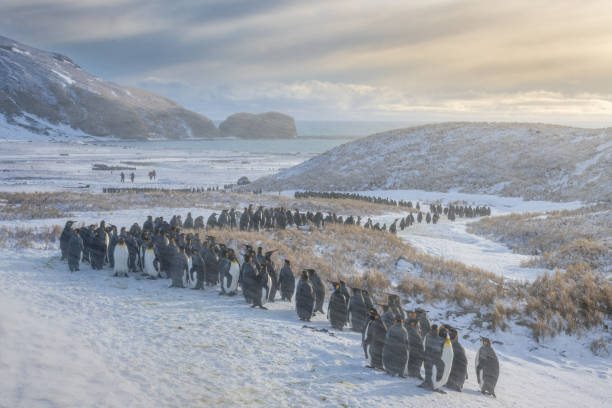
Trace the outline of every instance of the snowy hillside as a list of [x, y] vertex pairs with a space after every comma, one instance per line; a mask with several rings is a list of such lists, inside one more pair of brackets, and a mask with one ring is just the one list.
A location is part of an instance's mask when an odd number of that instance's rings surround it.
[[519, 196], [529, 199], [600, 201], [612, 201], [612, 175], [609, 170], [612, 165], [612, 129], [584, 129], [542, 124], [515, 123], [445, 123], [396, 130], [373, 135], [338, 147], [296, 166], [255, 182], [248, 188], [272, 191], [299, 189], [326, 190], [419, 189], [431, 191], [443, 191], [456, 190], [464, 192]]
[[43, 51], [24, 45], [0, 35], [0, 120], [23, 127], [35, 133], [47, 134], [55, 131], [58, 126], [70, 127], [94, 136], [111, 136], [130, 139], [163, 138], [173, 139], [218, 136], [218, 130], [209, 118], [185, 109], [176, 103], [159, 95], [140, 89], [122, 87], [89, 74], [68, 57], [55, 53]]

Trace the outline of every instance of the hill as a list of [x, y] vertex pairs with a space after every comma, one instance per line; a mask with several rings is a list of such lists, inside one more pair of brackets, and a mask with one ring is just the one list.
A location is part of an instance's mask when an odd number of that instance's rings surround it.
[[204, 116], [186, 109], [171, 100], [142, 89], [124, 87], [103, 80], [85, 71], [68, 57], [27, 46], [0, 35], [0, 119], [4, 118], [9, 124], [21, 126], [35, 133], [46, 134], [56, 126], [67, 126], [93, 136], [110, 136], [129, 139], [163, 138], [176, 139], [218, 136], [218, 130], [212, 122]]
[[246, 188], [253, 190], [277, 191], [294, 189], [355, 191], [381, 189], [417, 189], [443, 192], [455, 189], [462, 192], [496, 194], [506, 196], [520, 196], [526, 199], [539, 199], [561, 201], [612, 201], [612, 129], [585, 129], [543, 124], [521, 123], [444, 123], [394, 130], [373, 135], [337, 147], [312, 159], [268, 177], [257, 180]]

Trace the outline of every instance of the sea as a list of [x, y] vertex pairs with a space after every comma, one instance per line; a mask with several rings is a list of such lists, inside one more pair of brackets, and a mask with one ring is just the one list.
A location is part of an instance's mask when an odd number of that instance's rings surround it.
[[[293, 139], [255, 139], [251, 140], [230, 138], [175, 140], [134, 141], [119, 140], [96, 142], [101, 145], [117, 145], [137, 148], [142, 150], [159, 149], [185, 150], [237, 152], [250, 153], [291, 154], [302, 154], [313, 155], [321, 153], [340, 145], [369, 135], [394, 129], [410, 127], [424, 124], [415, 122], [357, 121], [296, 121], [298, 137]], [[217, 126], [221, 121], [214, 121]]]

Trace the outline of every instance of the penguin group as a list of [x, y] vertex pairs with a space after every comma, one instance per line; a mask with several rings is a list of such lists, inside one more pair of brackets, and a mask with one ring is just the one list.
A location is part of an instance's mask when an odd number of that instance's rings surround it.
[[[308, 323], [317, 313], [325, 315], [335, 330], [347, 328], [360, 334], [367, 367], [386, 371], [390, 376], [416, 378], [422, 381], [419, 387], [442, 393], [441, 387], [460, 392], [468, 378], [466, 353], [459, 341], [458, 329], [448, 324], [430, 324], [426, 311], [420, 308], [410, 311], [403, 309], [398, 295], [389, 295], [379, 314], [368, 291], [357, 287], [349, 289], [344, 281], [329, 282], [333, 287], [325, 313], [324, 306], [327, 295], [326, 285], [315, 269], [303, 269], [297, 282], [290, 262], [287, 258], [279, 272], [271, 257], [277, 250], [266, 250], [246, 244], [240, 254], [211, 235], [202, 240], [198, 232], [183, 233], [182, 228], [191, 230], [204, 220], [193, 219], [190, 212], [183, 223], [180, 216], [174, 216], [169, 222], [149, 215], [141, 227], [138, 223], [119, 229], [102, 221], [97, 225], [73, 229], [75, 221], [67, 221], [60, 237], [61, 259], [67, 261], [70, 272], [79, 271], [80, 262], [90, 262], [92, 269], [99, 270], [106, 266], [112, 269], [115, 277], [126, 277], [131, 273], [138, 273], [150, 279], [164, 278], [171, 281], [170, 287], [202, 290], [206, 287], [219, 288], [219, 295], [235, 296], [240, 286], [245, 301], [254, 308], [266, 309], [266, 304], [275, 301], [279, 294], [281, 300], [291, 302], [295, 294], [295, 309], [299, 319]], [[482, 344], [476, 356], [476, 378], [482, 394], [494, 396], [499, 373], [499, 362], [489, 338], [482, 338]], [[244, 214], [250, 214], [244, 228], [251, 228], [251, 214], [265, 214], [263, 207], [253, 212], [246, 208]], [[223, 211], [222, 225], [232, 225], [232, 213]], [[283, 213], [277, 209], [272, 209], [267, 215]], [[268, 215], [259, 220], [265, 225]], [[235, 220], [242, 224], [242, 215]]]
[[[372, 304], [368, 291], [354, 287], [350, 296], [344, 282], [331, 282], [334, 289], [330, 297], [327, 316], [331, 326], [335, 329], [342, 330], [347, 326], [352, 330], [361, 333], [363, 349], [368, 368], [383, 370], [391, 376], [402, 377], [411, 377], [421, 380], [419, 387], [442, 393], [441, 386], [460, 393], [468, 376], [468, 364], [465, 351], [459, 340], [458, 329], [448, 324], [430, 324], [426, 311], [420, 308], [407, 312], [401, 307], [398, 295], [388, 295], [387, 304], [382, 305], [382, 315]], [[482, 394], [493, 396], [499, 373], [499, 362], [489, 339], [483, 338], [481, 347], [476, 356], [476, 375]]]

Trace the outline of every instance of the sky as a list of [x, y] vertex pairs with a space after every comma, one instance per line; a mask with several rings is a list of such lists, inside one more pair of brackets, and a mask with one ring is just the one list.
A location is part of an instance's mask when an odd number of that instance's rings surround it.
[[0, 5], [0, 34], [31, 46], [66, 54], [89, 72], [122, 85], [137, 86], [158, 92], [213, 119], [223, 119], [235, 111], [262, 112], [273, 110], [288, 113], [301, 120], [348, 120], [437, 121], [460, 120], [499, 121], [531, 121], [612, 127], [612, 1], [514, 0], [508, 2], [436, 0], [311, 0], [307, 1], [251, 0], [1, 0]]

